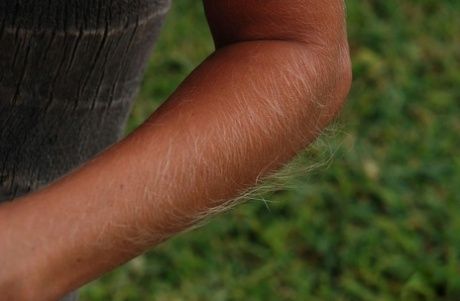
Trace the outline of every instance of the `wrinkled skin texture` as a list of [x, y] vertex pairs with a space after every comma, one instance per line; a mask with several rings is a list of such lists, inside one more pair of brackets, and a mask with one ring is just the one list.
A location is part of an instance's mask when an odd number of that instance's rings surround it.
[[[162, 1], [134, 1], [128, 6], [122, 0], [69, 1], [69, 7], [59, 8], [57, 0], [49, 2], [59, 21], [52, 22], [45, 18], [22, 18], [14, 0], [8, 0], [1, 36], [18, 45], [14, 50], [5, 48], [0, 51], [0, 68], [5, 71], [0, 87], [0, 120], [6, 127], [2, 129], [0, 155], [15, 159], [4, 159], [0, 196], [4, 199], [26, 194], [0, 207], [0, 250], [5, 268], [0, 271], [0, 294], [11, 300], [54, 300], [109, 271], [188, 227], [258, 183], [260, 178], [277, 170], [315, 139], [338, 112], [348, 92], [351, 78], [342, 1], [296, 0], [205, 0], [204, 4], [217, 50], [193, 72], [159, 110], [133, 134], [100, 153], [118, 139], [149, 52], [162, 19], [155, 13], [155, 5], [168, 5]], [[70, 14], [73, 3], [76, 10], [89, 9], [81, 3], [94, 6], [95, 14]], [[35, 24], [46, 24], [48, 29], [41, 32], [43, 39], [34, 38]], [[37, 79], [33, 71], [49, 68], [43, 80]], [[81, 15], [87, 16], [81, 29], [68, 20], [78, 21]], [[81, 167], [76, 167], [96, 154], [100, 154]], [[85, 43], [84, 52], [74, 45]], [[15, 24], [21, 24], [16, 31], [12, 30]], [[39, 191], [25, 194], [43, 186]]]

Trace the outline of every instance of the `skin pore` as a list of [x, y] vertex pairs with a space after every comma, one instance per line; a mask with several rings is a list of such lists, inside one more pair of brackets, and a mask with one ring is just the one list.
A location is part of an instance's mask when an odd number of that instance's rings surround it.
[[113, 269], [192, 225], [209, 212], [241, 194], [258, 183], [259, 179], [279, 169], [313, 141], [338, 112], [349, 90], [351, 76], [342, 0], [280, 0], [205, 0], [204, 4], [217, 49], [177, 89], [173, 95], [134, 133], [70, 174], [42, 190], [0, 207], [0, 253], [3, 267], [0, 271], [0, 294], [8, 300], [54, 300]]

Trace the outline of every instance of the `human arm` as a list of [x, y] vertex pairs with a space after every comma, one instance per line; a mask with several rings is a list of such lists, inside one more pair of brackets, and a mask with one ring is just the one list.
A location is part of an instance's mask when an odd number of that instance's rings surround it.
[[0, 212], [0, 238], [3, 258], [8, 258], [5, 271], [15, 271], [27, 290], [34, 291], [45, 300], [52, 299], [97, 277], [187, 227], [211, 209], [228, 201], [255, 184], [260, 176], [276, 170], [312, 141], [333, 117], [343, 102], [349, 86], [349, 65], [341, 1], [263, 1], [222, 1], [208, 0], [205, 4], [218, 49], [178, 89], [162, 107], [135, 133], [77, 171], [43, 190], [2, 208]]

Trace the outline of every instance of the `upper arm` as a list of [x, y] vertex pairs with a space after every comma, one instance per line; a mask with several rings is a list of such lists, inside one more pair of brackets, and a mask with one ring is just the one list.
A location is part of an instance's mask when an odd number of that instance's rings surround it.
[[304, 42], [313, 45], [328, 45], [340, 43], [346, 43], [343, 0], [224, 0], [203, 0], [210, 27], [217, 47], [236, 42], [256, 40], [283, 40]]
[[252, 41], [283, 41], [292, 42], [290, 49], [296, 49], [301, 51], [280, 51], [275, 57], [281, 57], [292, 56], [295, 52], [297, 56], [292, 63], [298, 65], [301, 61], [304, 66], [304, 73], [315, 68], [315, 73], [325, 81], [334, 84], [342, 100], [348, 92], [352, 80], [351, 68], [346, 29], [344, 0], [203, 0], [209, 25], [217, 48], [234, 43]]

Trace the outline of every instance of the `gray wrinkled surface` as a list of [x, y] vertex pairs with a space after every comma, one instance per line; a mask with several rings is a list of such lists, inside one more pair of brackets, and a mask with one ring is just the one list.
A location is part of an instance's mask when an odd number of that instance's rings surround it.
[[[62, 176], [118, 140], [122, 132], [152, 46], [158, 34], [167, 2], [161, 1], [133, 1], [133, 7], [126, 12], [130, 17], [134, 8], [143, 18], [129, 18], [121, 29], [118, 18], [111, 24], [108, 11], [111, 6], [101, 6], [99, 14], [85, 15], [86, 7], [82, 1], [69, 1], [82, 4], [73, 12], [66, 6], [68, 16], [80, 16], [81, 29], [58, 30], [54, 27], [30, 23], [26, 29], [11, 20], [49, 20], [49, 15], [34, 14], [28, 19], [23, 16], [28, 10], [20, 8], [38, 1], [22, 1], [16, 10], [12, 10], [13, 4], [20, 1], [0, 1], [0, 5], [8, 6], [13, 16], [7, 15], [0, 7], [0, 202], [5, 201], [37, 189]], [[113, 15], [117, 16], [117, 10], [124, 1], [114, 0]], [[60, 23], [64, 9], [56, 16], [56, 25]], [[138, 4], [144, 2], [149, 9], [139, 9]], [[94, 4], [100, 2], [105, 5], [107, 1], [88, 1]], [[49, 1], [53, 5], [65, 2]], [[159, 5], [157, 10], [151, 6], [155, 3]]]
[[[8, 201], [42, 187], [71, 171], [115, 142], [120, 138], [150, 52], [159, 32], [163, 17], [169, 7], [169, 0], [53, 0], [47, 1], [19, 0], [0, 1], [0, 202]], [[75, 294], [63, 300], [76, 300]]]

